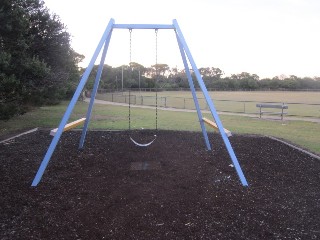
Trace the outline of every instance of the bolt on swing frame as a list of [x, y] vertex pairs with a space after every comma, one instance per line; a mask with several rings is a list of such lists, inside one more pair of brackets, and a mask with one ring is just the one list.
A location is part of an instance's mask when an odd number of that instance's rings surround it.
[[171, 29], [175, 31], [176, 36], [182, 59], [196, 108], [205, 143], [208, 150], [211, 150], [211, 148], [207, 133], [206, 128], [202, 119], [202, 115], [192, 78], [191, 76], [187, 59], [188, 59], [193, 70], [201, 90], [209, 107], [211, 114], [217, 125], [220, 133], [240, 180], [241, 184], [244, 186], [249, 186], [227, 136], [224, 131], [224, 129], [212, 100], [209, 94], [202, 78], [184, 38], [177, 21], [174, 19], [172, 24], [168, 25], [156, 24], [115, 24], [114, 18], [110, 20], [101, 38], [89, 64], [81, 79], [77, 88], [63, 116], [56, 133], [42, 161], [31, 186], [37, 186], [39, 183], [49, 162], [63, 131], [64, 126], [66, 125], [77, 101], [87, 81], [96, 60], [103, 46], [103, 50], [91, 97], [87, 112], [84, 126], [82, 132], [79, 145], [79, 149], [83, 148], [86, 135], [92, 112], [93, 105], [98, 88], [101, 76], [113, 29], [152, 29], [156, 30], [163, 29]]

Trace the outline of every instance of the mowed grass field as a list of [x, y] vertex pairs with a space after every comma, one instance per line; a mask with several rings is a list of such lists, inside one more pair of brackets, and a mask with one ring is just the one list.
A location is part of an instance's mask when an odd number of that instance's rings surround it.
[[[210, 95], [214, 101], [215, 106], [218, 111], [240, 113], [254, 114], [259, 112], [259, 110], [256, 106], [257, 103], [265, 102], [284, 103], [289, 106], [288, 112], [288, 116], [291, 116], [320, 118], [320, 92], [297, 92], [275, 91], [262, 91], [252, 92], [248, 91], [230, 92], [214, 91], [216, 92], [210, 92]], [[192, 109], [195, 109], [193, 99], [190, 91], [168, 91], [164, 92], [158, 92], [158, 106], [165, 107]], [[130, 104], [155, 106], [156, 92], [130, 91]], [[106, 93], [97, 95], [97, 99], [125, 103], [129, 103], [129, 92], [120, 92], [118, 93]], [[201, 109], [207, 109], [207, 105], [201, 92], [197, 92]]]
[[[284, 139], [318, 154], [320, 154], [320, 123], [304, 121], [287, 121], [260, 119], [255, 116], [250, 117], [231, 115], [225, 115], [221, 114], [220, 117], [223, 123], [224, 127], [230, 130], [235, 134], [259, 134], [272, 136]], [[57, 127], [69, 103], [65, 101], [58, 105], [41, 107], [25, 114], [12, 119], [8, 121], [0, 121], [0, 136], [2, 139], [6, 136], [36, 127], [49, 128], [53, 128]], [[95, 104], [89, 129], [128, 129], [128, 107], [122, 106], [118, 106]], [[308, 92], [304, 93], [304, 99], [302, 92], [214, 92], [213, 95], [219, 96], [227, 99], [228, 96], [234, 100], [240, 100], [238, 98], [254, 100], [254, 96], [259, 96], [261, 101], [274, 101], [274, 99], [289, 99], [293, 101], [296, 99], [308, 101], [313, 104], [320, 99], [320, 93]], [[182, 112], [158, 110], [158, 129], [172, 130], [201, 131], [196, 112]], [[134, 129], [155, 129], [155, 109], [131, 108], [131, 127]], [[87, 102], [78, 102], [69, 121], [75, 120], [85, 116], [88, 106]], [[177, 92], [178, 97], [185, 96], [189, 96], [184, 92]], [[175, 97], [174, 92], [163, 92], [159, 94], [170, 94]], [[204, 114], [206, 117], [211, 118], [210, 114]], [[213, 131], [208, 126], [206, 130]], [[149, 95], [154, 93], [144, 93]], [[249, 97], [245, 98], [246, 93]]]
[[[251, 101], [274, 102], [289, 102], [312, 103], [320, 103], [320, 92], [302, 91], [211, 91], [209, 93], [213, 100], [220, 100], [243, 101]], [[158, 97], [179, 97], [192, 98], [191, 91], [158, 91]], [[155, 92], [141, 91], [131, 91], [131, 94], [146, 96], [155, 96]], [[199, 91], [197, 91], [197, 97], [203, 97], [202, 93]], [[130, 92], [124, 92], [127, 96]]]

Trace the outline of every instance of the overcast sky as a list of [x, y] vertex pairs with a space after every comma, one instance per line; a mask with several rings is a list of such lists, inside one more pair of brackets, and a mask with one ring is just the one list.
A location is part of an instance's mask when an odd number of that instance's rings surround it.
[[[87, 65], [110, 19], [114, 18], [116, 23], [144, 23], [171, 24], [173, 18], [177, 20], [195, 61], [198, 67], [218, 67], [228, 75], [235, 73], [247, 72], [258, 75], [262, 78], [282, 75], [296, 75], [300, 77], [311, 76], [309, 77], [320, 76], [320, 0], [199, 0], [195, 1], [187, 0], [163, 0], [159, 1], [145, 0], [115, 0], [111, 1], [103, 0], [45, 0], [46, 5], [51, 11], [58, 14], [72, 36], [72, 46], [77, 52], [86, 56], [83, 65]], [[155, 63], [155, 34], [153, 30], [132, 30], [132, 61], [142, 64], [147, 68]], [[172, 67], [182, 68], [183, 65], [173, 30], [159, 30], [158, 37], [158, 63], [166, 63]], [[120, 65], [129, 63], [129, 30], [113, 30], [113, 32], [107, 57], [106, 64], [116, 67]]]

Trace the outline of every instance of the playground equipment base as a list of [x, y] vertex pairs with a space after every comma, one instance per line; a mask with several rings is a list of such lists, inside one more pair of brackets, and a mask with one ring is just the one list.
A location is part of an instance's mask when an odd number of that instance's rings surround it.
[[36, 188], [30, 186], [36, 170], [52, 138], [47, 131], [40, 130], [15, 138], [6, 144], [0, 143], [0, 204], [1, 208], [0, 221], [0, 239], [243, 239], [315, 239], [320, 238], [319, 224], [320, 220], [320, 160], [278, 141], [266, 137], [235, 134], [230, 140], [250, 184], [248, 188], [242, 187], [219, 134], [208, 133], [214, 150], [208, 152], [203, 145], [202, 133], [166, 131], [158, 131], [156, 141], [147, 148], [136, 147], [130, 140], [129, 135], [141, 142], [147, 142], [154, 137], [154, 131], [116, 132], [98, 131], [88, 132], [85, 147], [81, 152], [77, 150], [81, 131], [64, 132], [40, 185]]

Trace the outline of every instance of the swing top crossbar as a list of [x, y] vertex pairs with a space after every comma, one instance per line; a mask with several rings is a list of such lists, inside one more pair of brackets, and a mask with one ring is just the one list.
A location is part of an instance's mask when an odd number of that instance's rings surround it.
[[156, 24], [114, 24], [113, 27], [115, 29], [175, 29], [174, 25]]

